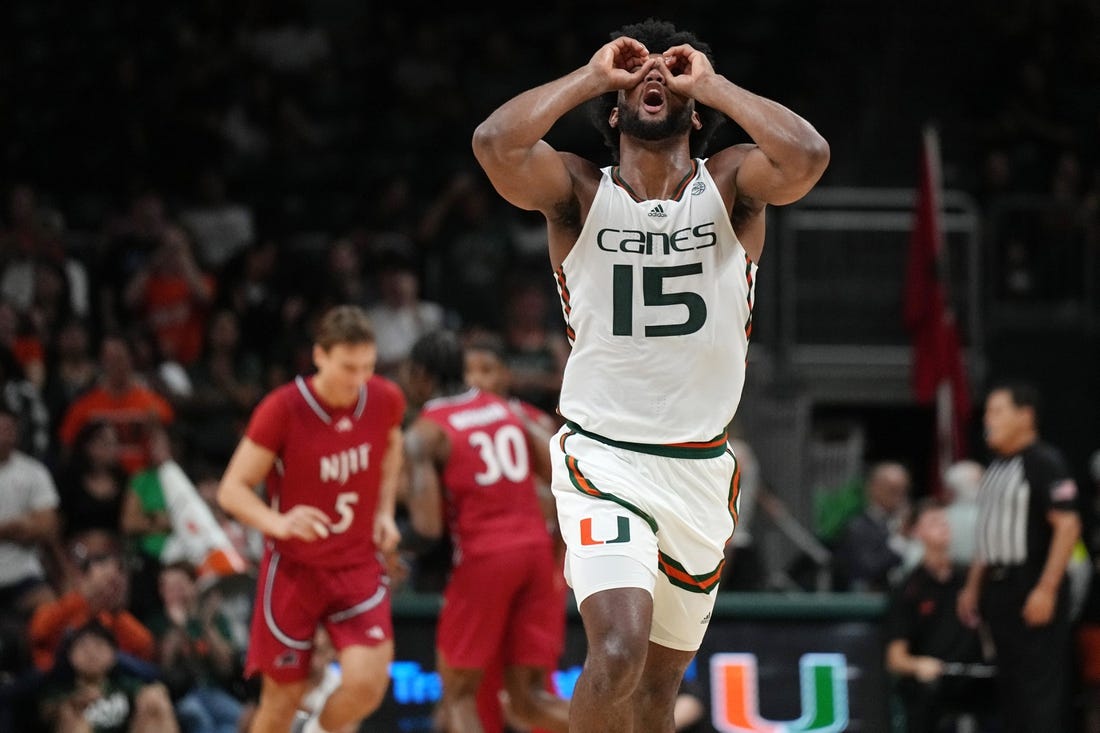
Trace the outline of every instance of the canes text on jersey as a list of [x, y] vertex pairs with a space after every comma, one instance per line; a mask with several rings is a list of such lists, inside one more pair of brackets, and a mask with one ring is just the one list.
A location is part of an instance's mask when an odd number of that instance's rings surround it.
[[650, 255], [657, 254], [667, 255], [671, 252], [682, 252], [712, 247], [717, 244], [717, 236], [714, 230], [716, 222], [709, 222], [691, 227], [669, 232], [606, 228], [599, 231], [596, 238], [599, 249], [609, 252], [621, 252]]

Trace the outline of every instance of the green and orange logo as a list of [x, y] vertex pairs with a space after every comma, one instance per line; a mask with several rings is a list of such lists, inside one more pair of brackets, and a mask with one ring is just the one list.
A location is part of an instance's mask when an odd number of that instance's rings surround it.
[[801, 695], [801, 717], [792, 721], [772, 721], [762, 718], [759, 713], [758, 676], [756, 655], [744, 653], [714, 654], [710, 660], [712, 707], [712, 721], [716, 730], [722, 733], [842, 733], [849, 723], [847, 664], [844, 655], [832, 653], [811, 653], [803, 655], [798, 663]]
[[593, 531], [593, 518], [587, 517], [580, 520], [580, 537], [582, 546], [589, 546], [605, 544], [609, 544], [626, 543], [630, 541], [630, 529], [628, 517], [620, 515], [616, 517], [617, 523], [617, 535], [612, 539], [595, 539]]

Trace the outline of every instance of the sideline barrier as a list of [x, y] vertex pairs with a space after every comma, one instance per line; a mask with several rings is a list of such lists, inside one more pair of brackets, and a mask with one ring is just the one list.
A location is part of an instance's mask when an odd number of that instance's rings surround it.
[[[820, 594], [720, 593], [706, 637], [693, 669], [708, 712], [709, 731], [720, 733], [839, 733], [843, 731], [878, 733], [890, 730], [890, 685], [883, 664], [882, 619], [886, 610], [886, 598], [875, 594]], [[430, 732], [430, 717], [441, 688], [435, 670], [434, 631], [441, 600], [437, 595], [404, 594], [393, 599], [396, 648], [391, 687], [381, 708], [364, 725], [361, 731]], [[579, 613], [569, 606], [566, 647], [554, 681], [562, 694], [570, 695], [584, 657], [585, 643]]]

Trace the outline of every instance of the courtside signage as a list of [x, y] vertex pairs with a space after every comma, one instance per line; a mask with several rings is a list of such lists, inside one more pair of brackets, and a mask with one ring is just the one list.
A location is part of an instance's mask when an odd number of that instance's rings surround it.
[[849, 723], [847, 664], [844, 654], [828, 653], [809, 653], [802, 655], [799, 661], [799, 688], [801, 692], [801, 716], [793, 721], [773, 721], [765, 719], [759, 713], [759, 680], [756, 655], [745, 653], [716, 653], [710, 659], [712, 726], [721, 733], [842, 733]]

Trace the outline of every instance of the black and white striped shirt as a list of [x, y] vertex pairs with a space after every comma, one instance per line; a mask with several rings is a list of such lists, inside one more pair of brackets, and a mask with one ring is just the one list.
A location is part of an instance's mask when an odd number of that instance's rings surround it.
[[986, 469], [979, 493], [979, 514], [977, 524], [977, 549], [979, 558], [989, 565], [1030, 566], [1040, 570], [1045, 562], [1052, 537], [1052, 529], [1046, 515], [1051, 510], [1076, 511], [1076, 486], [1060, 453], [1050, 445], [1035, 443], [1014, 455], [996, 458]]

